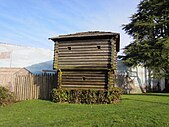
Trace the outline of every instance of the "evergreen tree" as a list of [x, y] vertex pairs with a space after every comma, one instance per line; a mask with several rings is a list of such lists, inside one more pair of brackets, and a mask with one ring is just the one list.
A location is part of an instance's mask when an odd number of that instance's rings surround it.
[[158, 78], [165, 77], [166, 81], [166, 90], [169, 91], [169, 0], [142, 0], [138, 6], [138, 9], [136, 13], [132, 15], [131, 19], [130, 17], [131, 22], [129, 24], [123, 25], [123, 30], [125, 30], [129, 35], [133, 37], [134, 41], [130, 44], [124, 48], [124, 52], [125, 56], [121, 56], [122, 59], [126, 65], [131, 66], [136, 66], [141, 64], [142, 65], [149, 68], [153, 71], [153, 75]]

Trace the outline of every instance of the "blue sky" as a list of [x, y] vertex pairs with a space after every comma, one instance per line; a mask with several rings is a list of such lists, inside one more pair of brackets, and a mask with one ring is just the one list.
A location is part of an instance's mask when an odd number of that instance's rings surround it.
[[122, 29], [121, 25], [129, 22], [129, 18], [132, 14], [136, 12], [136, 8], [140, 0], [0, 0], [0, 42], [20, 45], [24, 45], [34, 47], [53, 49], [53, 43], [47, 39], [50, 37], [55, 36], [62, 34], [68, 34], [72, 33], [96, 30], [102, 31], [106, 31], [119, 32], [121, 35], [121, 48], [130, 43], [132, 40]]

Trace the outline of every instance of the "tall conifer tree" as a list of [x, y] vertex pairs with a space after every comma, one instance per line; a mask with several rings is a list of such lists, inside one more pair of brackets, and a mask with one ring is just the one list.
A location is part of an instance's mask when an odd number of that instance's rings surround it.
[[130, 44], [124, 48], [124, 52], [125, 56], [121, 56], [122, 59], [126, 65], [131, 66], [136, 66], [141, 64], [142, 65], [152, 70], [154, 76], [159, 78], [164, 77], [166, 80], [166, 91], [168, 91], [169, 93], [169, 0], [142, 0], [138, 6], [137, 9], [138, 9], [136, 13], [132, 15], [130, 19], [130, 23], [123, 25], [123, 30], [128, 34], [133, 37], [134, 41]]

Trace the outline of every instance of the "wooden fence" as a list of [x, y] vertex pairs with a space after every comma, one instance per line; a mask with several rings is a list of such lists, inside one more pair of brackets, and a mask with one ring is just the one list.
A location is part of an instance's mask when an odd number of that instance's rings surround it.
[[57, 75], [55, 74], [48, 74], [34, 75], [30, 74], [30, 75], [19, 76], [15, 76], [14, 94], [16, 99], [16, 100], [20, 101], [21, 100], [40, 99], [50, 99], [50, 95], [51, 91], [55, 86], [56, 88], [57, 82]]

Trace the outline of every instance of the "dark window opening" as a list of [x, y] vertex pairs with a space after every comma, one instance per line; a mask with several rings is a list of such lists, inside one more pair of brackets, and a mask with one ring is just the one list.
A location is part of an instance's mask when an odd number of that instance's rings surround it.
[[71, 51], [71, 47], [67, 47], [69, 51], [70, 49]]
[[97, 46], [97, 49], [101, 49], [101, 46]]
[[85, 81], [87, 79], [84, 77], [82, 77], [82, 80]]

